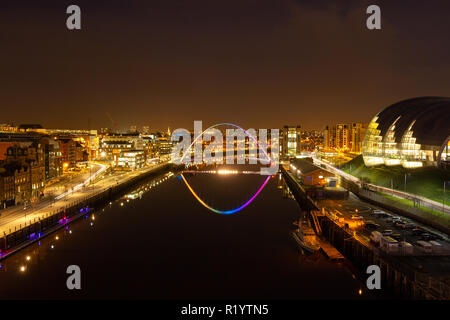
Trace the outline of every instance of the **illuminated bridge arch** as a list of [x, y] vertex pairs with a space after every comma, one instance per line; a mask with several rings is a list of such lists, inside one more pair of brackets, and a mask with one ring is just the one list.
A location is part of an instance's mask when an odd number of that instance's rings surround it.
[[219, 126], [226, 126], [226, 125], [234, 127], [242, 131], [251, 139], [257, 144], [259, 150], [261, 150], [264, 154], [269, 162], [271, 164], [271, 160], [266, 151], [261, 146], [256, 138], [250, 134], [246, 130], [239, 126], [231, 123], [219, 123], [214, 125], [213, 125], [208, 128], [204, 130], [196, 137], [195, 138], [185, 152], [184, 152], [182, 157], [180, 161], [181, 162], [183, 163], [183, 161], [187, 154], [190, 154], [192, 146], [194, 146], [195, 142], [200, 138], [202, 137], [204, 133], [211, 129], [215, 128]]
[[[240, 206], [234, 209], [228, 210], [221, 210], [214, 208], [201, 199], [191, 186], [187, 180], [182, 173], [180, 175], [189, 190], [198, 201], [202, 205], [209, 210], [219, 214], [229, 215], [238, 212], [246, 207], [254, 200], [267, 184], [271, 176], [267, 176], [262, 184], [253, 196]], [[256, 138], [250, 134], [246, 130], [239, 126], [231, 123], [220, 123], [212, 126], [202, 131], [202, 133], [198, 135], [184, 153], [181, 159], [182, 163], [187, 154], [191, 152], [191, 148], [200, 137], [202, 137], [205, 132], [209, 130], [217, 127], [226, 125], [231, 126], [243, 131], [247, 136], [255, 142], [258, 147], [258, 149], [262, 151], [270, 164], [271, 160], [266, 151], [261, 146]]]

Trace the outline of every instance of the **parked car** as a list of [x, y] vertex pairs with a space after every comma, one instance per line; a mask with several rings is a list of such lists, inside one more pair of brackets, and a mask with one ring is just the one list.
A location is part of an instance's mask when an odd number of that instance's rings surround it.
[[421, 235], [421, 239], [425, 241], [434, 240], [436, 240], [436, 237], [432, 234], [428, 233], [424, 233]]
[[412, 234], [415, 235], [420, 235], [426, 232], [422, 229], [418, 227], [416, 227], [412, 230]]
[[365, 224], [366, 229], [373, 230], [379, 229], [380, 225], [372, 221], [367, 221]]
[[389, 236], [398, 241], [399, 241], [403, 238], [402, 237], [400, 233], [394, 233]]
[[392, 217], [389, 213], [384, 212], [380, 212], [378, 215], [383, 218], [387, 218]]
[[385, 236], [389, 236], [393, 234], [393, 231], [391, 230], [384, 230], [383, 232], [382, 230], [382, 235]]
[[400, 229], [406, 229], [406, 225], [405, 223], [401, 221], [396, 221], [398, 222], [394, 222], [394, 226]]

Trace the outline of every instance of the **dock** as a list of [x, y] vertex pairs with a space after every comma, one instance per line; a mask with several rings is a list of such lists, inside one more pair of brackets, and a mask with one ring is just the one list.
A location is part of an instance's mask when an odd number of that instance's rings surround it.
[[344, 260], [344, 256], [334, 247], [331, 244], [324, 240], [318, 237], [319, 245], [320, 243], [321, 250], [327, 257], [329, 259], [335, 261], [340, 261]]

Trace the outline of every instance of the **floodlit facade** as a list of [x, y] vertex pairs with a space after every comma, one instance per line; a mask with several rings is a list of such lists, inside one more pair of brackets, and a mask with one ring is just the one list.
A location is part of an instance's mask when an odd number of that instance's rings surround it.
[[406, 168], [414, 168], [426, 166], [434, 166], [448, 168], [450, 161], [450, 98], [432, 97], [422, 97], [402, 101], [388, 107], [376, 115], [368, 125], [362, 144], [362, 155], [366, 166], [386, 165], [388, 166], [401, 165]]
[[133, 150], [129, 151], [122, 151], [117, 159], [117, 161], [116, 166], [120, 167], [124, 169], [133, 170], [138, 169], [144, 167], [145, 163], [145, 156], [144, 151], [140, 150]]
[[289, 126], [285, 125], [281, 131], [281, 152], [283, 156], [289, 156], [293, 157], [301, 152], [301, 125], [293, 126]]
[[356, 153], [361, 153], [362, 143], [363, 138], [368, 125], [367, 123], [340, 123], [342, 124], [328, 125], [326, 126], [324, 132], [324, 143], [325, 149], [330, 150], [335, 150], [346, 151]]

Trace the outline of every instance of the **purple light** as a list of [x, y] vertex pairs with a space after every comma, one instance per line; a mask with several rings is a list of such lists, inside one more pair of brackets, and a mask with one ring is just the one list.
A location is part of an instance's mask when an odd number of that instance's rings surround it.
[[251, 203], [262, 190], [269, 180], [271, 176], [268, 176], [259, 189], [248, 201], [241, 206], [236, 209], [224, 211], [216, 209], [210, 206], [203, 201], [195, 192], [189, 184], [185, 178], [183, 174], [179, 175], [181, 176], [186, 185], [190, 191], [194, 196], [203, 206], [212, 211], [216, 213], [223, 214], [232, 214], [237, 212], [241, 210]]

